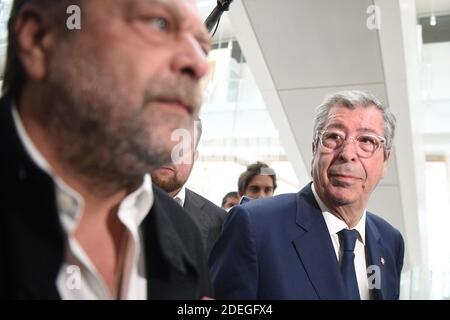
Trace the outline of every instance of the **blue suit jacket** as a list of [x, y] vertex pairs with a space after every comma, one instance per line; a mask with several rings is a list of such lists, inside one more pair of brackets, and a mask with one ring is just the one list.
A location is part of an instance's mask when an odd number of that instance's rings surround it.
[[[210, 256], [210, 271], [217, 299], [346, 299], [344, 285], [331, 239], [324, 218], [311, 190], [310, 184], [296, 194], [286, 194], [261, 200], [252, 201], [232, 209], [223, 227], [223, 231]], [[379, 287], [372, 290], [373, 298], [378, 299], [398, 299], [400, 278], [404, 253], [404, 244], [401, 234], [383, 219], [367, 212], [366, 219], [366, 249], [367, 265], [375, 265], [379, 267]]]

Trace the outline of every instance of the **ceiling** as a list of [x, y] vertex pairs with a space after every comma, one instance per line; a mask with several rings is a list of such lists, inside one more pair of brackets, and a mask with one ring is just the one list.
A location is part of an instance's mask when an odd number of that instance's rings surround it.
[[[450, 0], [415, 0], [417, 16], [420, 17], [429, 16], [433, 13], [436, 15], [445, 15], [450, 14]], [[217, 41], [216, 38], [227, 39], [233, 38], [234, 34], [227, 14], [224, 14], [219, 28], [216, 36], [214, 40]], [[197, 6], [204, 21], [207, 16], [211, 13], [214, 8], [216, 4], [216, 0], [197, 0]], [[238, 0], [235, 0], [231, 5], [231, 10], [233, 10], [233, 7]]]

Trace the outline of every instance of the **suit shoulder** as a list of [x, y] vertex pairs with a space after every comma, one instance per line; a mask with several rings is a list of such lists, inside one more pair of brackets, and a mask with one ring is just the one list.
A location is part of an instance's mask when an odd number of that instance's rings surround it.
[[282, 209], [289, 207], [296, 204], [297, 198], [297, 194], [293, 193], [286, 193], [288, 194], [283, 194], [267, 198], [254, 200], [247, 202], [240, 206], [241, 207], [250, 211], [262, 211]]
[[217, 214], [221, 216], [226, 216], [227, 212], [223, 209], [201, 195], [187, 188], [186, 189], [186, 197], [192, 197], [197, 203], [201, 203], [208, 207], [208, 213], [213, 214]]
[[379, 231], [385, 236], [389, 235], [402, 238], [400, 231], [393, 226], [391, 224], [381, 217], [373, 213], [369, 212], [367, 212], [367, 219], [376, 225]]
[[231, 209], [242, 212], [248, 216], [251, 221], [255, 220], [258, 224], [262, 224], [266, 223], [270, 224], [276, 221], [290, 220], [289, 216], [295, 215], [297, 211], [297, 195], [293, 193], [288, 194], [283, 194], [268, 198], [253, 200], [237, 206]]
[[153, 184], [153, 189], [155, 201], [155, 205], [159, 207], [163, 208], [166, 215], [177, 229], [180, 228], [184, 230], [188, 229], [185, 224], [188, 226], [192, 225], [192, 229], [197, 230], [195, 223], [186, 211], [171, 197], [163, 190], [157, 186]]

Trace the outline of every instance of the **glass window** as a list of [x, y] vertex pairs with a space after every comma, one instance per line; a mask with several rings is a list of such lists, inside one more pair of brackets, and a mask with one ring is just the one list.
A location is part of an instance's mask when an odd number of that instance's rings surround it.
[[[237, 191], [237, 183], [239, 175], [245, 170], [248, 164], [258, 161], [265, 162], [274, 169], [277, 175], [277, 181], [278, 187], [274, 194], [299, 191], [299, 187], [296, 175], [280, 143], [278, 134], [238, 42], [235, 37], [231, 26], [225, 14], [214, 38], [213, 50], [209, 54], [210, 73], [205, 85], [205, 99], [200, 116], [203, 124], [203, 132], [199, 148], [199, 159], [196, 163], [187, 185], [220, 206], [223, 196], [230, 191]], [[201, 13], [206, 16], [214, 8], [215, 2], [198, 1], [198, 5]]]

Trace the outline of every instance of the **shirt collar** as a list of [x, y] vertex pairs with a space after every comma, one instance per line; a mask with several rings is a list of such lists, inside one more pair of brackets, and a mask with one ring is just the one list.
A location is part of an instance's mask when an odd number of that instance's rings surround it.
[[[35, 162], [35, 164], [52, 178], [55, 184], [55, 193], [60, 220], [64, 229], [68, 234], [72, 234], [78, 224], [84, 209], [84, 199], [80, 194], [69, 186], [60, 178], [56, 175], [48, 162], [36, 147], [27, 133], [17, 109], [14, 105], [12, 111], [14, 122], [18, 132], [19, 137], [31, 159]], [[153, 204], [154, 200], [151, 177], [148, 173], [144, 177], [142, 185], [136, 190], [124, 198], [120, 205], [118, 213], [120, 219], [131, 231], [136, 229], [148, 214]]]
[[144, 177], [143, 182], [139, 188], [125, 197], [121, 203], [118, 212], [119, 218], [128, 228], [132, 233], [136, 232], [139, 226], [148, 214], [154, 202], [154, 196], [152, 186], [152, 182], [150, 174], [146, 174]]
[[32, 160], [38, 167], [49, 175], [53, 180], [55, 184], [55, 193], [59, 216], [61, 222], [65, 231], [70, 234], [76, 226], [84, 208], [84, 200], [82, 196], [68, 185], [61, 179], [54, 174], [53, 170], [48, 162], [40, 152], [30, 138], [24, 126], [18, 111], [14, 105], [12, 111], [14, 122], [18, 132], [19, 137], [23, 144], [26, 151]]
[[180, 199], [180, 202], [179, 202], [182, 207], [184, 206], [185, 200], [186, 190], [185, 186], [183, 186], [175, 197], [174, 197], [175, 199], [178, 198]]
[[[336, 234], [343, 229], [349, 229], [346, 223], [331, 212], [331, 211], [323, 202], [318, 195], [314, 186], [314, 183], [312, 183], [311, 188], [314, 196], [321, 210], [330, 234], [331, 235]], [[352, 229], [356, 229], [359, 233], [361, 242], [365, 245], [365, 231], [366, 213], [366, 209], [365, 209], [361, 218], [357, 225]]]
[[12, 114], [15, 126], [17, 130], [19, 137], [23, 144], [28, 154], [38, 167], [47, 173], [52, 175], [51, 168], [49, 164], [38, 150], [27, 133], [19, 114], [17, 109], [13, 104], [12, 110]]

